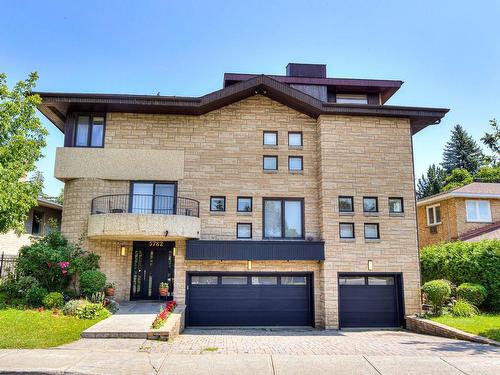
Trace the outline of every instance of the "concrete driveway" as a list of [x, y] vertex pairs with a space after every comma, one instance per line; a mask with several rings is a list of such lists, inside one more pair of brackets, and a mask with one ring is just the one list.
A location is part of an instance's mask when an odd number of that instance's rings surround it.
[[357, 332], [306, 330], [199, 330], [189, 329], [172, 343], [130, 339], [84, 339], [52, 350], [0, 350], [0, 372], [19, 372], [101, 374], [234, 374], [242, 375], [279, 374], [430, 374], [452, 374], [495, 375], [500, 374], [500, 348], [486, 345], [415, 334], [405, 331], [369, 331]]

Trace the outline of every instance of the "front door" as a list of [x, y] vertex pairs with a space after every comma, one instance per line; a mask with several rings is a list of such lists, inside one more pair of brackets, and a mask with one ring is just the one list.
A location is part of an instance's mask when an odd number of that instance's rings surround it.
[[137, 299], [152, 300], [159, 299], [159, 286], [161, 282], [167, 282], [169, 285], [169, 293], [167, 299], [171, 300], [173, 297], [174, 265], [173, 249], [176, 242], [158, 241], [146, 241], [144, 242], [134, 242], [132, 265], [131, 296], [131, 300], [139, 300]]

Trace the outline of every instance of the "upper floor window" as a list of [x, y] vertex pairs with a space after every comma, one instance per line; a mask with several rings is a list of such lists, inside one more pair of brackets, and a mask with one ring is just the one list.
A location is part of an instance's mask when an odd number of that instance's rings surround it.
[[288, 162], [288, 166], [290, 171], [302, 171], [303, 169], [303, 160], [302, 156], [289, 156]]
[[379, 228], [379, 224], [377, 223], [365, 223], [364, 228], [365, 235], [365, 239], [380, 239]]
[[104, 115], [98, 115], [90, 114], [88, 115], [81, 115], [77, 116], [75, 136], [75, 140], [74, 144], [78, 147], [103, 147], [104, 143], [104, 135], [105, 119]]
[[[174, 183], [148, 182], [132, 182], [131, 186], [132, 196], [130, 213], [142, 213], [149, 214], [153, 213], [162, 214], [174, 214], [175, 206], [176, 184]], [[125, 206], [117, 203], [125, 203], [123, 202], [117, 202], [116, 207], [112, 208], [113, 212], [126, 212]]]
[[284, 199], [270, 198], [264, 198], [263, 204], [264, 208], [264, 238], [284, 238], [297, 239], [304, 238], [303, 227], [304, 204], [303, 199], [291, 198]]
[[339, 196], [339, 211], [342, 212], [354, 212], [354, 208], [353, 197], [351, 196]]
[[363, 211], [366, 213], [374, 213], [378, 212], [378, 198], [376, 197], [364, 197], [363, 200]]
[[263, 169], [266, 170], [277, 170], [278, 168], [278, 157], [276, 156], [272, 156], [266, 155], [264, 156], [263, 157]]
[[218, 211], [222, 212], [226, 210], [226, 200], [224, 196], [212, 196], [210, 199], [210, 211]]
[[467, 222], [490, 222], [492, 221], [490, 205], [490, 202], [486, 200], [467, 200], [466, 202]]
[[389, 198], [389, 213], [403, 213], [404, 211], [403, 202], [403, 198], [398, 198]]
[[302, 134], [302, 132], [289, 132], [288, 135], [288, 145], [294, 147], [299, 147], [303, 145]]
[[237, 211], [240, 212], [252, 212], [252, 197], [238, 197], [237, 200]]
[[437, 205], [429, 206], [426, 208], [427, 214], [427, 223], [429, 226], [441, 224], [441, 215], [440, 206], [438, 203]]
[[276, 146], [278, 143], [278, 132], [276, 131], [264, 131], [263, 134], [263, 145], [272, 146]]
[[367, 104], [368, 102], [367, 95], [349, 94], [337, 94], [336, 97], [336, 103], [355, 104]]

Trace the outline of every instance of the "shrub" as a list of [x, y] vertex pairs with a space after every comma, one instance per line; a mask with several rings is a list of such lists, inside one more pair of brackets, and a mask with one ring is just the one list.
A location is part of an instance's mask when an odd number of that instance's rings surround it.
[[27, 304], [33, 307], [39, 307], [43, 305], [43, 300], [48, 294], [48, 292], [46, 288], [38, 286], [33, 286], [28, 290], [26, 294], [26, 298]]
[[43, 298], [43, 304], [45, 308], [49, 309], [58, 308], [62, 308], [64, 305], [64, 298], [62, 294], [58, 292], [52, 292], [48, 294]]
[[484, 240], [476, 243], [459, 241], [450, 243], [433, 245], [422, 249], [421, 256], [421, 269], [424, 282], [435, 279], [444, 278], [449, 280], [458, 285], [465, 283], [474, 283], [479, 284], [485, 287], [487, 292], [487, 297], [484, 303], [485, 307], [495, 310], [500, 311], [500, 240], [496, 239], [494, 240]]
[[108, 311], [112, 314], [115, 314], [119, 309], [119, 303], [114, 300], [106, 299], [105, 302], [105, 306]]
[[106, 276], [101, 272], [93, 270], [88, 270], [83, 272], [80, 276], [80, 289], [83, 295], [87, 296], [91, 296], [101, 291], [104, 287], [106, 283]]
[[21, 307], [28, 304], [27, 296], [30, 290], [40, 286], [39, 282], [33, 277], [29, 276], [22, 276], [17, 278], [17, 279], [12, 276], [2, 282], [1, 290], [5, 293], [5, 301], [11, 305]]
[[451, 308], [451, 312], [453, 316], [460, 317], [469, 317], [477, 315], [479, 311], [475, 305], [464, 299], [460, 298], [456, 301], [455, 301]]
[[89, 304], [90, 303], [86, 300], [70, 300], [64, 305], [63, 310], [64, 315], [73, 316], [75, 316], [77, 308], [82, 307], [87, 304]]
[[458, 297], [463, 299], [469, 302], [478, 307], [484, 302], [487, 297], [487, 291], [483, 286], [479, 284], [467, 283], [463, 283], [457, 288], [456, 292]]
[[95, 319], [99, 317], [107, 317], [110, 313], [106, 310], [102, 304], [96, 303], [91, 303], [89, 302], [77, 307], [75, 311], [75, 315], [80, 319]]
[[446, 280], [433, 280], [426, 283], [422, 286], [422, 292], [426, 294], [429, 302], [432, 305], [434, 314], [440, 314], [445, 303], [450, 296], [451, 292], [450, 282]]

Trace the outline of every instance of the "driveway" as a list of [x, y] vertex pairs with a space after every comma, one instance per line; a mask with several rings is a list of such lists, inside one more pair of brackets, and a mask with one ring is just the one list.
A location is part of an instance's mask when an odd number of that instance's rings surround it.
[[81, 374], [212, 374], [264, 375], [325, 374], [384, 374], [448, 374], [495, 375], [500, 374], [500, 348], [487, 345], [415, 334], [405, 331], [357, 331], [282, 330], [245, 329], [237, 330], [217, 330], [189, 329], [171, 343], [133, 339], [85, 339], [50, 350], [0, 350], [0, 372], [25, 372]]

